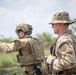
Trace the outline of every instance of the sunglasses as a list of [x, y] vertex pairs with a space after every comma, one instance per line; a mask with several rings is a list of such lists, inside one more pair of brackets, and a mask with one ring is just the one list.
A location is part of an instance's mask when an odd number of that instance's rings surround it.
[[52, 24], [53, 27], [55, 24]]
[[23, 30], [19, 29], [21, 30], [17, 30], [16, 33], [19, 34], [21, 32], [23, 32]]

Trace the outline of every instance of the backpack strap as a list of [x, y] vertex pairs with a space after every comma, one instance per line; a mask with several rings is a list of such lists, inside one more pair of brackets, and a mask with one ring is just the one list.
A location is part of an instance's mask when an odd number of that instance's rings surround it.
[[33, 57], [33, 61], [35, 64], [35, 58], [36, 60], [35, 55], [35, 50], [34, 52], [33, 40], [35, 39], [31, 39], [30, 41], [29, 39], [30, 48], [31, 46], [31, 52]]

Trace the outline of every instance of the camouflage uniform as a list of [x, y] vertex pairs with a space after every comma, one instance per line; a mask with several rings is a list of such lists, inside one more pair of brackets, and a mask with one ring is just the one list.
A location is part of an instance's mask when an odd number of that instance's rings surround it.
[[[71, 35], [72, 36], [73, 35], [71, 30], [67, 30], [62, 34], [61, 34], [55, 44], [56, 48], [55, 49], [55, 53], [57, 58], [54, 60], [53, 65], [53, 70], [56, 71], [57, 71], [58, 75], [75, 75], [72, 73], [76, 71], [76, 70], [75, 66], [76, 68], [76, 56], [75, 52], [76, 48], [75, 45], [76, 43], [74, 43], [73, 39], [69, 37], [68, 36]], [[76, 38], [75, 36], [74, 38]], [[76, 74], [76, 73], [75, 72], [75, 74]], [[66, 36], [66, 35], [67, 35], [67, 36]]]
[[[25, 71], [26, 74], [29, 75], [36, 75], [34, 67], [35, 68], [39, 70], [40, 70], [40, 69], [36, 67], [41, 67], [41, 62], [42, 64], [43, 58], [41, 61], [38, 57], [39, 61], [35, 61], [34, 59], [35, 59], [34, 53], [32, 51], [32, 47], [31, 49], [32, 45], [33, 44], [29, 44], [33, 42], [31, 41], [34, 40], [32, 36], [30, 35], [26, 35], [26, 34], [30, 34], [28, 33], [27, 32], [33, 29], [31, 27], [29, 28], [27, 27], [31, 25], [23, 24], [19, 24], [19, 26], [17, 26], [16, 31], [17, 34], [17, 31], [22, 29], [24, 32], [25, 32], [25, 36], [20, 39], [14, 41], [10, 43], [0, 42], [0, 51], [5, 52], [14, 52], [18, 51], [19, 52], [17, 56], [17, 58], [19, 62], [21, 67], [25, 67], [26, 70]], [[35, 47], [36, 45], [38, 43], [35, 43]], [[42, 45], [39, 47], [44, 47]]]
[[[59, 36], [55, 43], [54, 44], [52, 49], [54, 52], [53, 53], [54, 57], [55, 55], [56, 57], [53, 62], [52, 65], [51, 69], [52, 67], [52, 71], [53, 75], [76, 75], [76, 46], [75, 48], [76, 42], [76, 37], [69, 28], [68, 30], [66, 30], [60, 35]], [[74, 20], [70, 20], [69, 18], [69, 14], [66, 12], [59, 12], [55, 14], [52, 20], [52, 22], [50, 22], [50, 24], [61, 23], [67, 24], [65, 23], [70, 24], [74, 23]]]

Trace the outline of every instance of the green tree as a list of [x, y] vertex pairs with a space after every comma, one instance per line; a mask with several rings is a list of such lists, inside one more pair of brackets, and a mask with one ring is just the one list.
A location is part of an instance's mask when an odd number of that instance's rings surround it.
[[45, 48], [49, 48], [49, 46], [55, 42], [56, 38], [51, 35], [51, 34], [47, 32], [43, 32], [45, 33], [39, 34], [36, 35], [38, 39], [40, 39], [43, 43]]
[[6, 38], [2, 35], [0, 35], [0, 40], [3, 42], [10, 42], [14, 39], [11, 37]]

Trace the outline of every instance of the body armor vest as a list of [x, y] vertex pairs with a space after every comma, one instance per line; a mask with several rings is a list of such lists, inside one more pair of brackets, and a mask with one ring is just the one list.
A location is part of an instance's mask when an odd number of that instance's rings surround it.
[[35, 38], [29, 37], [27, 37], [27, 39], [31, 38], [30, 39], [27, 44], [26, 44], [24, 48], [22, 48], [19, 50], [19, 54], [17, 56], [19, 62], [21, 66], [22, 67], [26, 65], [38, 64], [43, 62], [44, 60], [44, 51], [42, 43], [37, 39]]

